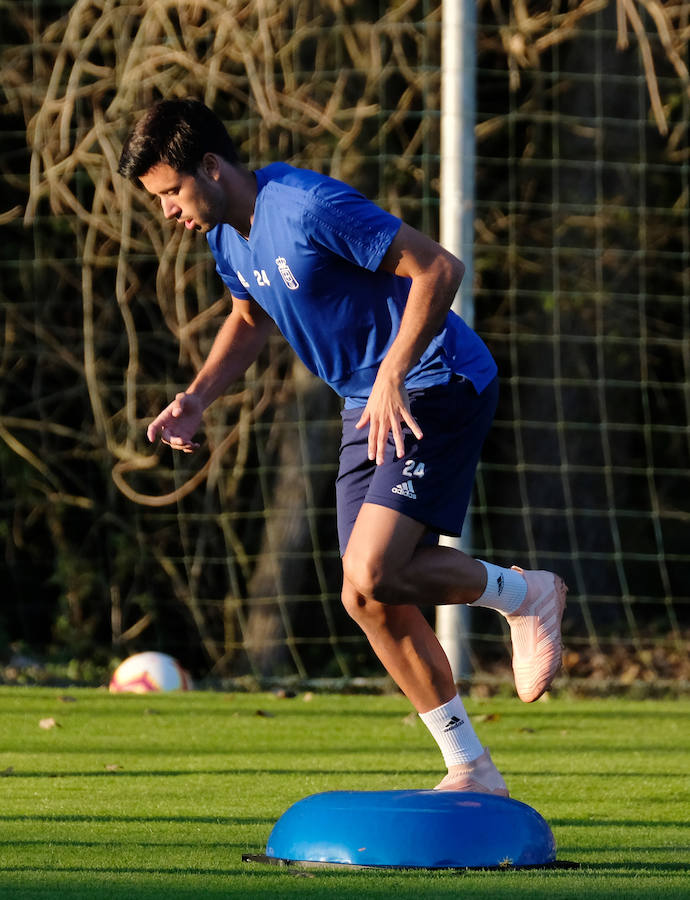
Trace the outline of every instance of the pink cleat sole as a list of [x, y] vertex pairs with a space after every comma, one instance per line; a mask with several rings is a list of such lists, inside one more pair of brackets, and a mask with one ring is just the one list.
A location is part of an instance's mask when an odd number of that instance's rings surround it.
[[567, 586], [558, 575], [545, 571], [528, 571], [513, 565], [513, 570], [520, 572], [527, 582], [527, 594], [521, 606], [513, 613], [505, 616], [510, 626], [513, 651], [513, 672], [518, 696], [525, 702], [534, 702], [549, 688], [562, 663], [561, 623], [566, 602]]

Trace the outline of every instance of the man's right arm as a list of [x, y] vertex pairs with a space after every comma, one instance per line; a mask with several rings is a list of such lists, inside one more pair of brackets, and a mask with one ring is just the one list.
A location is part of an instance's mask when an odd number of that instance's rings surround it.
[[154, 442], [157, 437], [173, 448], [185, 452], [192, 452], [200, 446], [192, 439], [200, 426], [203, 412], [212, 402], [224, 393], [232, 382], [243, 375], [265, 345], [273, 327], [273, 321], [254, 300], [233, 298], [232, 311], [219, 330], [208, 356], [201, 369], [185, 392], [178, 394], [175, 398], [147, 428], [148, 441]]

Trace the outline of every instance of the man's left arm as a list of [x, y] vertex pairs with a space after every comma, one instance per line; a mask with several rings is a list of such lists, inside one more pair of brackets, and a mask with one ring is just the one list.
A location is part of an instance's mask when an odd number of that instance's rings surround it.
[[369, 457], [380, 465], [383, 461], [388, 434], [392, 433], [398, 458], [404, 455], [402, 423], [406, 423], [419, 440], [422, 436], [421, 430], [411, 414], [404, 382], [408, 371], [419, 359], [430, 342], [440, 329], [450, 309], [464, 273], [463, 263], [430, 238], [403, 223], [390, 245], [381, 263], [380, 268], [411, 280], [410, 290], [398, 333], [382, 361], [367, 404], [357, 424], [358, 429], [369, 425]]

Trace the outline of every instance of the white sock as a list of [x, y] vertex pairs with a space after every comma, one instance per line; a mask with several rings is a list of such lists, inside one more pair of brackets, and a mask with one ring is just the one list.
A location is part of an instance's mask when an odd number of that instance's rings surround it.
[[527, 588], [526, 581], [520, 573], [510, 569], [500, 567], [482, 560], [478, 560], [487, 569], [487, 585], [482, 595], [470, 605], [494, 609], [504, 614], [509, 614], [515, 612], [525, 599]]
[[484, 749], [475, 732], [470, 722], [461, 699], [457, 695], [448, 702], [434, 709], [419, 715], [438, 745], [447, 766], [459, 765], [473, 761], [483, 754]]

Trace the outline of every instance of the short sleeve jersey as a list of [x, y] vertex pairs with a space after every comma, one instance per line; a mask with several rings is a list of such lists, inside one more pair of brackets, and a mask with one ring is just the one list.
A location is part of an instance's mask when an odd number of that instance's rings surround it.
[[[252, 226], [248, 241], [229, 225], [219, 225], [206, 235], [216, 263], [217, 271], [234, 296], [241, 299], [252, 298], [268, 313], [305, 365], [346, 399], [346, 406], [365, 406], [380, 364], [399, 329], [411, 281], [378, 268], [402, 222], [341, 181], [279, 162], [256, 171], [257, 195]], [[496, 365], [482, 340], [453, 312], [406, 377], [407, 390], [446, 383], [453, 373], [463, 374], [480, 392], [496, 375]]]

